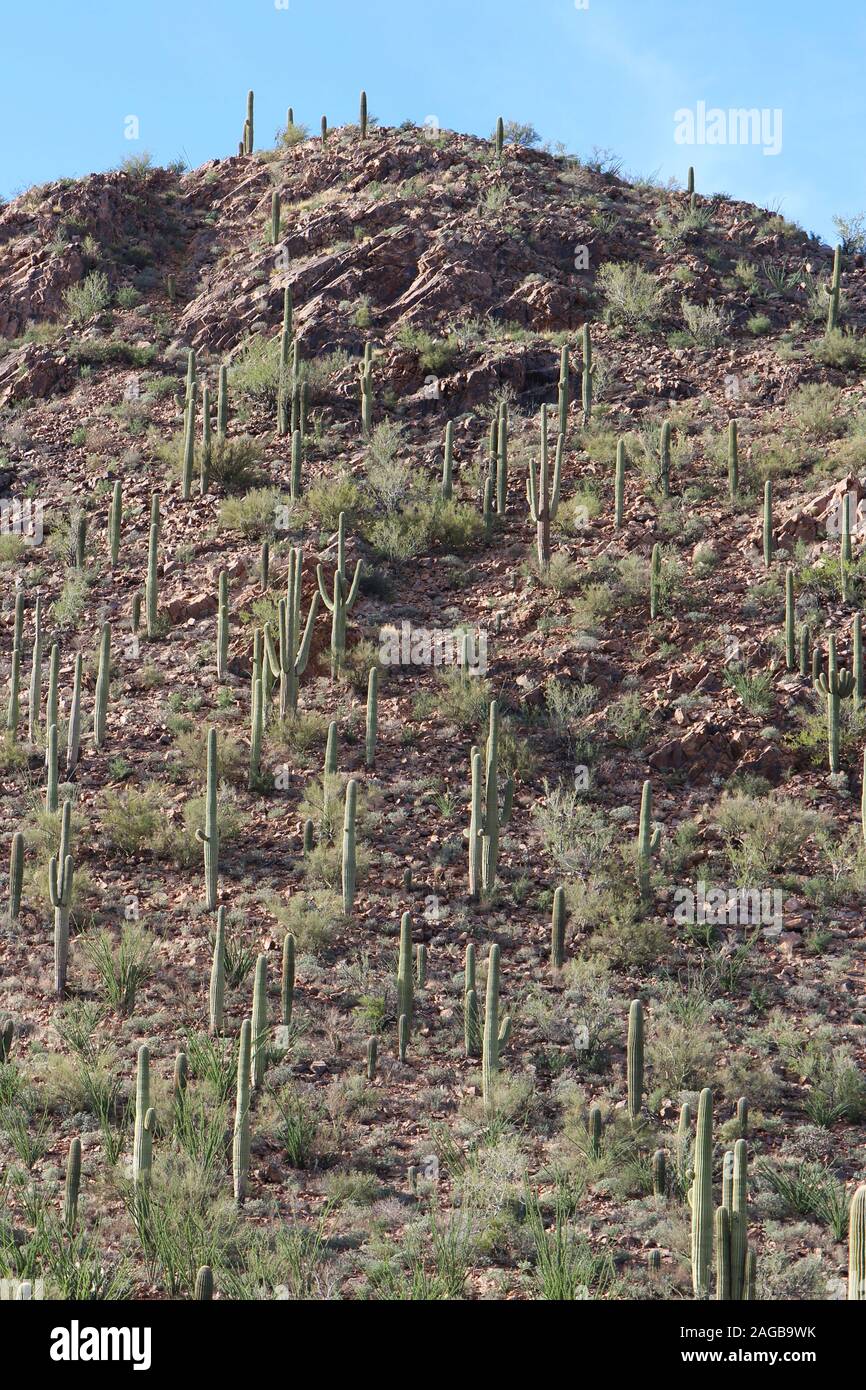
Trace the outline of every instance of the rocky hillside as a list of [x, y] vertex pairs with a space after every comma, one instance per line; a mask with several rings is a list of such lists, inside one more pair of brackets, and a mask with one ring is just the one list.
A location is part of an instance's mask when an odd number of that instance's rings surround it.
[[866, 1116], [862, 770], [866, 717], [859, 610], [866, 594], [866, 410], [862, 396], [866, 271], [858, 254], [834, 252], [775, 214], [712, 195], [622, 179], [614, 165], [410, 127], [330, 130], [325, 142], [290, 124], [275, 149], [215, 160], [192, 173], [134, 161], [119, 171], [35, 188], [0, 210], [0, 647], [8, 698], [0, 816], [9, 862], [0, 939], [1, 1276], [46, 1279], [46, 1297], [193, 1297], [199, 1267], [211, 1269], [216, 1297], [669, 1299], [715, 1287], [721, 1233], [730, 1230], [731, 1298], [849, 1297], [848, 1204], [863, 1176], [862, 1123]]

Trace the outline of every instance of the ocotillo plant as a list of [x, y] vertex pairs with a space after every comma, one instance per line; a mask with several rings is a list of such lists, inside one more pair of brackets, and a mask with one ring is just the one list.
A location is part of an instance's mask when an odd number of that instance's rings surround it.
[[633, 1121], [640, 1115], [642, 1103], [644, 1066], [644, 1035], [643, 1008], [640, 1000], [634, 1000], [630, 1005], [627, 1042], [627, 1080], [628, 1112]]
[[485, 1108], [490, 1109], [494, 1104], [496, 1079], [499, 1069], [500, 1047], [503, 1041], [503, 1033], [504, 1021], [500, 1026], [499, 1007], [500, 979], [500, 947], [494, 943], [489, 951], [482, 1052], [482, 1089]]
[[650, 568], [650, 614], [651, 620], [655, 620], [658, 615], [661, 599], [661, 575], [662, 565], [660, 544], [656, 542], [653, 547]]
[[338, 529], [338, 559], [333, 578], [333, 588], [332, 597], [327, 593], [322, 565], [317, 565], [317, 580], [320, 594], [325, 605], [332, 614], [331, 647], [331, 676], [332, 682], [343, 668], [346, 644], [346, 619], [356, 600], [363, 563], [358, 559], [351, 585], [346, 579], [344, 534], [345, 520], [344, 513], [340, 513]]
[[366, 713], [365, 748], [365, 766], [372, 769], [375, 765], [375, 761], [378, 727], [378, 666], [373, 666], [369, 670]]
[[650, 877], [652, 855], [658, 850], [661, 834], [660, 826], [653, 828], [652, 815], [652, 784], [648, 779], [643, 782], [637, 848], [638, 879], [642, 901], [645, 905], [649, 901], [651, 889]]
[[[281, 720], [297, 711], [300, 679], [306, 670], [309, 659], [314, 626], [319, 607], [319, 594], [314, 592], [303, 633], [301, 629], [302, 574], [303, 558], [301, 549], [292, 547], [289, 553], [286, 598], [278, 603], [278, 652], [274, 651], [269, 631], [265, 628], [265, 650], [271, 674], [275, 679], [279, 676], [279, 707]], [[342, 596], [342, 582], [337, 574], [335, 578], [335, 602], [338, 590]], [[345, 643], [345, 615], [341, 612], [340, 619], [343, 644]]]
[[582, 388], [582, 406], [584, 427], [588, 426], [591, 418], [593, 398], [593, 380], [595, 373], [592, 356], [591, 330], [588, 322], [584, 325], [582, 339], [583, 349]]
[[237, 1086], [232, 1158], [233, 1168], [233, 1186], [235, 1201], [240, 1204], [245, 1199], [248, 1183], [250, 1148], [250, 1088], [252, 1023], [248, 1017], [241, 1023], [237, 1075]]
[[841, 246], [837, 245], [835, 249], [832, 275], [829, 293], [827, 328], [828, 333], [836, 329], [839, 320], [841, 293]]
[[551, 927], [551, 967], [557, 970], [561, 969], [564, 964], [566, 915], [565, 891], [562, 886], [558, 886], [554, 892]]
[[216, 730], [212, 728], [208, 731], [207, 742], [207, 761], [205, 827], [196, 831], [196, 838], [203, 844], [206, 903], [208, 910], [215, 910], [217, 906], [219, 853], [219, 829], [217, 799], [218, 766], [217, 759], [217, 739]]
[[694, 1157], [694, 1180], [691, 1192], [691, 1245], [693, 1289], [696, 1297], [703, 1298], [708, 1293], [713, 1241], [713, 1174], [712, 1091], [705, 1087], [700, 1094]]
[[786, 571], [785, 592], [785, 639], [786, 667], [788, 671], [793, 671], [797, 663], [797, 656], [795, 626], [794, 577], [793, 568], [788, 567]]
[[623, 524], [624, 508], [625, 478], [626, 451], [624, 441], [619, 440], [617, 444], [614, 497], [615, 502], [614, 513], [614, 525], [616, 530], [621, 529]]
[[220, 570], [218, 578], [218, 602], [217, 625], [216, 660], [217, 680], [224, 684], [228, 677], [229, 626], [228, 577], [225, 570]]
[[8, 922], [10, 927], [15, 924], [20, 914], [22, 895], [24, 860], [24, 835], [20, 831], [13, 834], [10, 850]]
[[351, 914], [354, 904], [356, 881], [356, 830], [357, 782], [351, 778], [346, 787], [342, 849], [342, 871], [341, 876], [343, 912], [347, 917]]
[[267, 988], [267, 955], [261, 952], [256, 958], [252, 1011], [252, 1044], [251, 1077], [253, 1089], [259, 1090], [264, 1080], [267, 1064], [268, 1032]]
[[729, 495], [732, 499], [736, 497], [739, 486], [738, 430], [737, 422], [732, 419], [729, 423], [728, 440], [728, 479]]
[[830, 771], [835, 775], [839, 770], [840, 710], [841, 700], [851, 695], [854, 689], [854, 678], [851, 672], [837, 669], [836, 645], [835, 636], [831, 634], [828, 644], [827, 671], [820, 674], [815, 683], [816, 689], [827, 698], [828, 751]]
[[95, 748], [101, 748], [105, 740], [110, 687], [111, 653], [111, 631], [109, 623], [105, 623], [102, 627], [95, 695], [93, 738]]
[[226, 908], [222, 905], [218, 910], [213, 952], [209, 991], [209, 1025], [211, 1034], [217, 1034], [222, 1031], [224, 1012], [226, 938], [226, 928], [225, 924]]
[[849, 1210], [849, 1267], [847, 1296], [849, 1300], [866, 1301], [866, 1185], [860, 1185], [854, 1193]]
[[552, 486], [550, 481], [547, 408], [543, 405], [541, 413], [541, 460], [537, 485], [534, 469], [530, 461], [527, 480], [527, 495], [531, 516], [536, 525], [536, 542], [539, 568], [545, 571], [549, 568], [551, 553], [551, 526], [558, 513], [562, 462], [564, 449], [564, 435], [560, 433], [557, 443]]
[[114, 485], [112, 498], [109, 508], [109, 519], [108, 523], [110, 564], [113, 570], [117, 567], [119, 556], [122, 519], [122, 482], [118, 479]]
[[292, 1021], [294, 992], [295, 982], [295, 969], [296, 943], [294, 935], [290, 932], [284, 937], [282, 953], [281, 984], [281, 1019], [283, 1027], [290, 1028]]
[[150, 1053], [147, 1045], [143, 1045], [138, 1048], [137, 1061], [134, 1125], [133, 1136], [133, 1175], [139, 1173], [142, 1168], [142, 1151], [145, 1133], [145, 1118], [150, 1108]]
[[73, 1231], [77, 1224], [78, 1208], [81, 1174], [81, 1140], [76, 1136], [71, 1139], [67, 1162], [64, 1198], [64, 1224], [68, 1232]]
[[768, 478], [765, 483], [764, 496], [763, 527], [763, 553], [765, 567], [769, 568], [771, 563], [774, 550], [773, 519], [773, 496], [772, 481]]
[[397, 979], [396, 983], [397, 1001], [396, 1006], [398, 1017], [405, 1016], [407, 1020], [407, 1027], [411, 1031], [414, 986], [413, 977], [411, 922], [411, 914], [406, 912], [401, 916]]

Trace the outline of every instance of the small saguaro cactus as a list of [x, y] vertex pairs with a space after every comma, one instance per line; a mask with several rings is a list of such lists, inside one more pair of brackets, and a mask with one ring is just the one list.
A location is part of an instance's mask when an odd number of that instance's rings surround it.
[[476, 984], [476, 953], [474, 944], [468, 942], [465, 954], [464, 981], [464, 1047], [467, 1057], [477, 1057], [481, 1052], [481, 1025]]
[[838, 244], [835, 249], [832, 275], [829, 294], [827, 325], [827, 333], [832, 332], [838, 325], [840, 313], [841, 289], [841, 260], [842, 248]]
[[850, 696], [854, 689], [854, 678], [851, 672], [845, 670], [839, 671], [837, 667], [836, 646], [835, 635], [830, 635], [828, 645], [827, 671], [820, 673], [815, 683], [815, 688], [827, 698], [827, 716], [829, 767], [832, 774], [839, 773], [840, 711], [841, 700]]
[[596, 371], [592, 358], [592, 349], [590, 323], [584, 323], [582, 334], [583, 356], [582, 381], [582, 387], [581, 391], [582, 399], [583, 423], [585, 427], [589, 425], [591, 417], [593, 400], [593, 381]]
[[785, 586], [785, 641], [786, 667], [789, 672], [795, 670], [797, 663], [797, 655], [795, 625], [794, 575], [793, 568], [788, 567], [786, 571]]
[[732, 500], [736, 497], [739, 486], [738, 426], [736, 420], [730, 420], [728, 434], [728, 479], [729, 495]]
[[505, 127], [503, 118], [500, 115], [497, 120], [495, 135], [495, 149], [497, 159], [501, 160], [503, 155], [505, 139]]
[[57, 811], [59, 802], [58, 751], [58, 731], [56, 723], [49, 725], [46, 749], [46, 756], [47, 770], [45, 808], [48, 813], [53, 813]]
[[76, 653], [74, 669], [73, 684], [68, 727], [66, 771], [68, 776], [73, 773], [78, 763], [80, 747], [83, 664], [82, 653]]
[[20, 681], [22, 652], [17, 642], [13, 647], [10, 665], [9, 696], [7, 705], [6, 730], [12, 743], [16, 740], [20, 710]]
[[182, 462], [181, 493], [183, 500], [189, 500], [191, 493], [195, 456], [197, 407], [197, 382], [194, 377], [190, 383], [185, 415], [185, 427]]
[[716, 1253], [716, 1300], [726, 1300], [731, 1299], [731, 1260], [730, 1237], [730, 1210], [723, 1205], [716, 1209], [714, 1218]]
[[652, 783], [648, 779], [643, 782], [637, 848], [638, 878], [642, 901], [646, 903], [649, 898], [651, 889], [650, 876], [652, 855], [658, 850], [662, 829], [658, 826], [653, 827], [652, 816]]
[[368, 103], [366, 91], [362, 91], [360, 95], [359, 124], [359, 132], [361, 140], [366, 140], [368, 133]]
[[224, 569], [219, 572], [218, 583], [217, 639], [216, 648], [216, 660], [217, 680], [221, 683], [225, 683], [228, 677], [229, 625], [228, 578]]
[[218, 910], [213, 952], [209, 991], [209, 1020], [210, 1032], [215, 1035], [221, 1032], [223, 1027], [225, 983], [226, 929], [226, 910], [223, 905]]
[[69, 923], [73, 889], [74, 867], [72, 855], [68, 851], [68, 815], [65, 808], [71, 805], [68, 801], [64, 806], [64, 822], [61, 829], [60, 853], [50, 859], [48, 879], [49, 898], [54, 911], [54, 983], [56, 995], [60, 998], [64, 996], [66, 989], [69, 947]]
[[110, 687], [111, 651], [111, 631], [109, 623], [105, 623], [102, 627], [95, 694], [93, 733], [94, 748], [100, 749], [105, 741]]
[[204, 1265], [199, 1268], [196, 1277], [193, 1297], [194, 1301], [212, 1301], [214, 1292], [214, 1278], [211, 1266]]
[[[477, 899], [479, 887], [485, 895], [491, 894], [495, 886], [501, 830], [510, 822], [514, 782], [509, 778], [506, 783], [501, 807], [499, 789], [499, 706], [497, 701], [491, 701], [489, 711], [484, 778], [483, 807], [482, 811], [482, 782], [480, 757], [474, 750], [472, 757], [472, 801], [470, 821], [470, 896]], [[477, 875], [480, 865], [480, 883]], [[479, 759], [476, 770], [475, 756]]]
[[691, 1213], [691, 1250], [693, 1289], [696, 1297], [703, 1298], [708, 1293], [713, 1241], [713, 1176], [712, 1091], [705, 1087], [700, 1094], [694, 1156], [694, 1180], [690, 1195]]
[[364, 434], [368, 439], [372, 435], [373, 425], [373, 406], [374, 402], [372, 345], [367, 343], [363, 360], [359, 366], [360, 404], [361, 420]]
[[0, 1015], [0, 1063], [8, 1062], [11, 1054], [14, 1036], [14, 1022], [11, 1017]]
[[406, 1058], [410, 1034], [409, 1020], [407, 1014], [400, 1014], [398, 1021], [398, 1058], [401, 1063], [405, 1062]]
[[527, 495], [531, 516], [536, 525], [538, 565], [544, 572], [549, 568], [551, 555], [551, 526], [556, 517], [559, 505], [561, 474], [565, 437], [561, 432], [557, 442], [552, 485], [550, 477], [547, 410], [546, 404], [541, 411], [541, 459], [537, 484], [534, 469], [530, 461], [527, 479]]
[[109, 508], [109, 519], [108, 523], [110, 563], [112, 570], [116, 568], [118, 563], [121, 537], [122, 511], [122, 482], [118, 479], [114, 484], [112, 499]]
[[160, 527], [158, 495], [154, 494], [152, 500], [151, 519], [148, 550], [148, 562], [145, 589], [146, 631], [148, 639], [152, 640], [157, 636], [159, 625], [158, 600], [158, 548]]
[[397, 994], [397, 1011], [398, 1017], [405, 1015], [410, 1032], [414, 1003], [413, 957], [411, 927], [411, 914], [405, 911], [401, 917], [398, 966], [396, 986]]
[[687, 194], [691, 196], [695, 191], [695, 174], [693, 166], [689, 166], [687, 176]]
[[202, 392], [202, 437], [199, 473], [199, 483], [200, 495], [204, 496], [208, 493], [210, 485], [210, 474], [213, 450], [212, 437], [212, 425], [211, 394], [210, 387], [205, 383]]
[[567, 435], [569, 395], [569, 358], [567, 345], [563, 344], [561, 351], [560, 372], [558, 387], [558, 433], [563, 436]]
[[856, 1190], [852, 1199], [849, 1211], [849, 1267], [847, 1296], [849, 1300], [866, 1301], [866, 1185], [860, 1185]]
[[499, 1044], [500, 1032], [499, 1009], [500, 971], [500, 947], [494, 943], [489, 952], [482, 1053], [482, 1085], [484, 1105], [488, 1110], [493, 1106], [495, 1082], [499, 1067]]
[[228, 385], [227, 368], [224, 364], [219, 367], [218, 380], [217, 419], [217, 436], [218, 442], [224, 441], [227, 435], [228, 423]]
[[377, 1068], [378, 1056], [378, 1039], [374, 1034], [368, 1038], [366, 1052], [366, 1070], [367, 1080], [371, 1082], [375, 1080]]
[[296, 941], [293, 933], [287, 932], [284, 938], [282, 952], [281, 975], [281, 1020], [283, 1027], [290, 1028], [292, 1021], [295, 980]]
[[851, 597], [851, 587], [852, 547], [851, 530], [850, 495], [846, 492], [841, 501], [840, 569], [840, 589], [843, 602], [848, 602]]
[[196, 831], [196, 837], [203, 845], [206, 894], [206, 903], [208, 910], [216, 910], [218, 890], [219, 844], [219, 829], [217, 801], [218, 783], [217, 738], [216, 730], [212, 728], [207, 731], [207, 757], [205, 827]]
[[566, 910], [564, 886], [558, 886], [554, 893], [552, 912], [551, 933], [551, 966], [558, 971], [564, 964], [565, 946]]
[[261, 753], [264, 728], [264, 686], [262, 678], [258, 677], [254, 682], [251, 703], [251, 726], [248, 783], [249, 790], [256, 790], [261, 780]]
[[[265, 628], [265, 648], [268, 666], [273, 677], [279, 677], [279, 707], [281, 720], [297, 711], [300, 678], [306, 670], [309, 659], [315, 621], [319, 608], [319, 594], [314, 592], [303, 631], [301, 626], [302, 576], [303, 557], [301, 549], [293, 547], [289, 553], [286, 598], [278, 603], [278, 652], [274, 651], [268, 627]], [[337, 591], [337, 581], [335, 577], [335, 595]]]
[[137, 1059], [135, 1108], [133, 1139], [133, 1176], [137, 1175], [142, 1169], [142, 1150], [145, 1143], [145, 1120], [150, 1108], [150, 1053], [147, 1045], [141, 1045], [138, 1050]]
[[653, 1192], [656, 1197], [664, 1197], [667, 1193], [667, 1151], [661, 1148], [654, 1151], [652, 1162], [652, 1170]]
[[275, 245], [279, 242], [281, 226], [281, 204], [279, 191], [275, 188], [272, 193], [271, 206], [271, 220], [270, 231], [272, 244]]
[[10, 927], [16, 923], [20, 913], [22, 896], [24, 861], [24, 836], [22, 832], [18, 831], [13, 834], [10, 850], [8, 923]]
[[773, 518], [773, 496], [772, 481], [768, 478], [765, 483], [764, 496], [763, 525], [763, 554], [765, 567], [769, 568], [774, 551]]
[[247, 111], [244, 129], [244, 153], [250, 156], [253, 152], [254, 146], [254, 92], [249, 89], [247, 97]]
[[497, 433], [496, 482], [496, 506], [497, 514], [501, 516], [505, 514], [507, 509], [508, 475], [509, 423], [507, 401], [500, 404]]
[[248, 1183], [250, 1151], [250, 1095], [252, 1024], [250, 1018], [245, 1018], [241, 1024], [238, 1056], [236, 1101], [232, 1157], [234, 1198], [238, 1204], [242, 1203], [246, 1195]]
[[378, 726], [378, 667], [374, 666], [369, 669], [366, 714], [365, 747], [365, 767], [374, 768], [375, 760]]
[[321, 140], [323, 149], [326, 147], [328, 134], [328, 121], [326, 116], [322, 114], [321, 121]]
[[[297, 500], [301, 497], [302, 487], [302, 465], [303, 445], [302, 432], [300, 428], [296, 428], [292, 433], [291, 456], [290, 489], [290, 496], [293, 501]], [[300, 419], [304, 420], [304, 414], [302, 410]]]
[[29, 687], [28, 730], [28, 738], [31, 743], [35, 742], [39, 726], [39, 715], [41, 700], [42, 628], [42, 604], [41, 595], [37, 594], [34, 615], [34, 633], [31, 672]]
[[640, 1115], [642, 1105], [644, 1070], [644, 1034], [643, 1007], [640, 1000], [633, 1000], [630, 1006], [627, 1041], [627, 1081], [628, 1111], [632, 1121]]
[[661, 426], [659, 457], [659, 476], [662, 495], [667, 498], [670, 494], [671, 434], [671, 425], [669, 421], [665, 421]]
[[347, 917], [351, 914], [354, 902], [356, 883], [356, 831], [357, 783], [355, 779], [350, 779], [346, 787], [342, 847], [342, 866], [341, 879], [343, 912]]
[[446, 425], [444, 447], [443, 468], [441, 490], [443, 500], [451, 499], [453, 488], [453, 422], [449, 420]]
[[620, 530], [623, 524], [624, 510], [625, 480], [626, 450], [624, 440], [619, 440], [617, 444], [614, 493], [614, 526], [616, 530]]
[[340, 512], [338, 526], [338, 559], [333, 578], [332, 596], [327, 593], [322, 565], [317, 565], [317, 581], [320, 594], [325, 605], [332, 614], [331, 649], [331, 677], [333, 681], [343, 668], [346, 646], [346, 619], [356, 600], [362, 569], [362, 561], [358, 560], [351, 583], [347, 581], [345, 559], [345, 514]]
[[852, 671], [854, 682], [852, 694], [852, 701], [855, 709], [859, 708], [863, 700], [864, 690], [863, 643], [861, 616], [859, 610], [853, 615], [852, 626]]
[[591, 1157], [599, 1157], [602, 1145], [603, 1122], [601, 1109], [597, 1104], [593, 1104], [589, 1110], [587, 1118], [587, 1125], [589, 1153]]
[[746, 1269], [748, 1261], [747, 1172], [747, 1145], [744, 1138], [739, 1138], [734, 1145], [730, 1221], [731, 1299], [742, 1300], [746, 1277]]
[[661, 601], [661, 578], [662, 564], [660, 543], [656, 542], [653, 547], [650, 568], [650, 616], [653, 621], [657, 618]]
[[251, 1076], [253, 1089], [258, 1091], [263, 1083], [267, 1065], [268, 1031], [267, 987], [267, 955], [261, 952], [256, 958], [252, 1011], [252, 1067]]
[[82, 1148], [80, 1138], [76, 1136], [71, 1139], [67, 1162], [64, 1198], [64, 1225], [69, 1232], [73, 1231], [77, 1225], [79, 1193], [80, 1189]]

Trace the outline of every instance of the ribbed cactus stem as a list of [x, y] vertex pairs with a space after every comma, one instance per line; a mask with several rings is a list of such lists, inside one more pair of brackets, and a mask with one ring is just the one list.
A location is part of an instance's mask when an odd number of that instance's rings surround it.
[[9, 887], [8, 922], [11, 928], [16, 922], [20, 914], [22, 896], [24, 861], [24, 836], [22, 832], [18, 831], [13, 834], [10, 849]]
[[663, 1149], [658, 1149], [653, 1153], [652, 1168], [653, 1192], [656, 1197], [666, 1197], [667, 1189], [667, 1152]]
[[584, 427], [588, 426], [591, 419], [593, 399], [593, 380], [595, 373], [592, 357], [592, 347], [590, 326], [588, 322], [583, 327], [582, 341], [583, 353], [582, 386], [582, 406]]
[[368, 104], [366, 91], [362, 91], [360, 95], [359, 122], [359, 132], [361, 140], [366, 140], [368, 133]]
[[224, 364], [219, 367], [218, 382], [217, 421], [217, 436], [219, 443], [226, 439], [228, 427], [228, 387], [227, 368]]
[[657, 541], [653, 547], [650, 569], [650, 614], [651, 620], [655, 620], [659, 612], [661, 600], [661, 574], [662, 566], [660, 545]]
[[633, 1000], [630, 1006], [627, 1041], [627, 1083], [628, 1111], [633, 1121], [640, 1115], [642, 1104], [644, 1073], [644, 1032], [643, 1007], [640, 1000]]
[[122, 513], [122, 482], [118, 479], [114, 484], [112, 499], [109, 508], [109, 551], [111, 568], [115, 569], [118, 563], [121, 537]]
[[739, 1138], [734, 1145], [730, 1222], [731, 1299], [742, 1300], [745, 1281], [748, 1250], [748, 1224], [747, 1205], [748, 1201], [747, 1146], [745, 1138]]
[[378, 1057], [378, 1041], [377, 1036], [373, 1035], [368, 1038], [366, 1052], [366, 1073], [368, 1081], [373, 1082], [376, 1076]]
[[75, 659], [73, 682], [73, 689], [70, 706], [67, 740], [67, 754], [66, 765], [67, 775], [71, 775], [78, 763], [80, 748], [83, 663], [82, 653], [78, 652]]
[[564, 435], [560, 434], [556, 446], [554, 469], [552, 483], [550, 478], [547, 406], [543, 406], [541, 412], [541, 459], [537, 484], [534, 470], [530, 462], [527, 479], [527, 495], [531, 517], [536, 525], [536, 543], [539, 568], [545, 571], [549, 568], [551, 553], [551, 526], [558, 513], [562, 464], [564, 449]]
[[849, 1266], [847, 1300], [866, 1301], [866, 1185], [860, 1185], [856, 1190], [852, 1199], [849, 1211]]
[[148, 563], [145, 588], [146, 630], [148, 639], [153, 641], [158, 631], [158, 548], [160, 527], [158, 498], [154, 494], [153, 501], [148, 550]]
[[841, 289], [841, 258], [842, 250], [841, 245], [837, 245], [834, 252], [834, 258], [828, 305], [827, 332], [835, 330], [838, 325], [840, 311]]
[[366, 718], [365, 751], [365, 766], [373, 769], [375, 761], [378, 727], [378, 667], [374, 666], [369, 670], [368, 679]]
[[93, 734], [94, 745], [97, 749], [101, 748], [105, 740], [110, 687], [111, 654], [111, 631], [109, 623], [105, 623], [102, 627], [96, 686]]
[[235, 1116], [232, 1157], [234, 1198], [237, 1203], [242, 1203], [246, 1195], [248, 1185], [250, 1150], [250, 1086], [252, 1023], [248, 1017], [241, 1023], [239, 1046]]
[[193, 1297], [195, 1301], [212, 1301], [214, 1292], [214, 1279], [213, 1272], [210, 1266], [204, 1265], [197, 1271]]
[[792, 567], [788, 567], [786, 571], [785, 592], [785, 639], [786, 667], [788, 671], [792, 671], [796, 668], [797, 656], [795, 626], [794, 575]]
[[68, 1231], [73, 1231], [77, 1224], [79, 1194], [80, 1188], [82, 1148], [80, 1138], [76, 1136], [71, 1140], [67, 1162], [64, 1198], [64, 1223]]
[[662, 425], [660, 439], [660, 449], [659, 472], [662, 495], [667, 498], [670, 494], [671, 437], [671, 425], [669, 421], [665, 421]]
[[638, 864], [638, 877], [642, 900], [646, 903], [649, 899], [651, 890], [651, 860], [660, 843], [660, 828], [653, 828], [652, 813], [652, 782], [648, 779], [643, 782], [639, 823], [637, 854]]
[[133, 1140], [133, 1174], [136, 1179], [142, 1168], [143, 1147], [145, 1146], [145, 1119], [150, 1107], [150, 1053], [147, 1045], [141, 1045], [138, 1050], [137, 1059], [135, 1109]]
[[42, 626], [42, 596], [37, 594], [34, 618], [34, 636], [32, 654], [31, 674], [29, 686], [28, 738], [31, 743], [35, 742], [39, 726], [39, 717], [41, 701]]
[[443, 499], [447, 500], [451, 498], [453, 489], [453, 421], [448, 421], [446, 425], [444, 451], [442, 482], [441, 490]]
[[411, 1032], [414, 991], [411, 924], [411, 914], [405, 911], [401, 916], [399, 947], [398, 967], [396, 987], [397, 991], [397, 1015], [406, 1017], [408, 1026]]
[[763, 553], [765, 567], [770, 567], [774, 550], [773, 519], [773, 494], [772, 481], [768, 478], [765, 483], [764, 496], [763, 527]]
[[209, 911], [216, 910], [218, 893], [219, 844], [217, 736], [215, 729], [209, 729], [207, 739], [207, 763], [204, 831], [197, 831], [197, 838], [203, 843], [206, 896], [206, 905]]
[[558, 387], [558, 433], [562, 436], [567, 435], [569, 396], [569, 358], [567, 345], [563, 344], [561, 351], [560, 372]]
[[714, 1221], [716, 1249], [716, 1300], [727, 1301], [731, 1299], [731, 1251], [730, 1236], [731, 1218], [727, 1207], [721, 1206], [716, 1209]]
[[59, 787], [58, 764], [58, 731], [56, 723], [52, 723], [48, 729], [47, 750], [46, 754], [47, 770], [45, 808], [48, 813], [55, 813], [58, 808]]
[[224, 1014], [226, 937], [226, 909], [222, 905], [218, 910], [213, 952], [209, 991], [209, 1025], [211, 1034], [217, 1034], [222, 1031]]
[[293, 934], [289, 932], [284, 938], [282, 953], [281, 984], [281, 1005], [282, 1025], [287, 1028], [291, 1027], [293, 1010], [295, 979], [296, 942]]
[[558, 886], [554, 892], [551, 927], [551, 965], [555, 970], [560, 970], [564, 963], [565, 947], [566, 908], [564, 887]]
[[225, 683], [228, 677], [229, 624], [228, 579], [226, 571], [221, 569], [218, 579], [218, 603], [216, 657], [217, 678], [220, 683]]
[[357, 782], [351, 778], [346, 787], [342, 849], [342, 872], [341, 877], [343, 910], [346, 916], [351, 915], [354, 903], [356, 884], [356, 828]]
[[493, 1107], [495, 1096], [495, 1084], [499, 1066], [499, 1001], [500, 979], [500, 947], [494, 943], [489, 950], [482, 1056], [482, 1085], [484, 1105], [488, 1110]]
[[268, 1035], [267, 983], [267, 955], [261, 952], [256, 958], [252, 1011], [252, 1085], [254, 1090], [259, 1090], [264, 1080], [267, 1065]]
[[626, 453], [624, 440], [619, 440], [617, 446], [615, 472], [615, 484], [614, 493], [615, 509], [614, 526], [616, 530], [621, 529], [623, 524], [624, 510], [625, 476]]
[[247, 111], [244, 130], [245, 132], [245, 153], [250, 156], [253, 152], [254, 146], [254, 92], [249, 89], [247, 97]]
[[587, 1124], [590, 1157], [598, 1157], [601, 1153], [603, 1125], [601, 1109], [596, 1103], [589, 1108]]
[[199, 483], [200, 493], [203, 497], [208, 493], [210, 485], [210, 475], [213, 449], [212, 434], [212, 422], [211, 393], [209, 385], [204, 385], [202, 392], [202, 439], [199, 465]]
[[279, 190], [275, 189], [272, 191], [271, 208], [271, 224], [270, 231], [272, 244], [275, 245], [280, 241], [281, 219], [281, 206]]
[[503, 117], [499, 116], [497, 120], [495, 135], [495, 149], [497, 159], [501, 160], [503, 155], [505, 138], [505, 129]]
[[694, 1180], [691, 1196], [691, 1248], [693, 1289], [696, 1297], [703, 1298], [708, 1294], [713, 1242], [713, 1175], [712, 1092], [708, 1087], [700, 1092], [694, 1158]]
[[182, 498], [186, 500], [190, 499], [195, 459], [197, 404], [197, 382], [193, 379], [190, 384], [186, 408], [182, 464], [181, 492]]

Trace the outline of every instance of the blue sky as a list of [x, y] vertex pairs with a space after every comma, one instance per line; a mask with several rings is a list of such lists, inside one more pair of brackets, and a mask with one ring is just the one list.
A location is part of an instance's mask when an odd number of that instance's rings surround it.
[[[699, 190], [724, 192], [775, 208], [828, 240], [834, 238], [832, 215], [866, 210], [860, 139], [864, 123], [863, 67], [866, 7], [851, 0], [671, 0], [340, 0], [138, 0], [134, 3], [39, 0], [5, 9], [2, 43], [0, 194], [8, 198], [32, 184], [116, 166], [129, 153], [146, 149], [158, 163], [182, 157], [191, 165], [237, 150], [248, 86], [256, 91], [256, 145], [268, 144], [291, 103], [297, 118], [316, 131], [323, 113], [333, 126], [356, 118], [359, 89], [367, 87], [371, 112], [387, 125], [435, 116], [441, 125], [488, 135], [498, 115], [533, 123], [543, 138], [583, 155], [600, 145], [618, 153], [627, 172], [684, 178], [689, 162], [695, 165]], [[708, 107], [782, 111], [782, 153], [765, 156], [761, 147], [741, 144], [686, 146], [675, 143], [675, 111]], [[125, 139], [123, 122], [132, 114], [140, 121], [140, 140]]]

